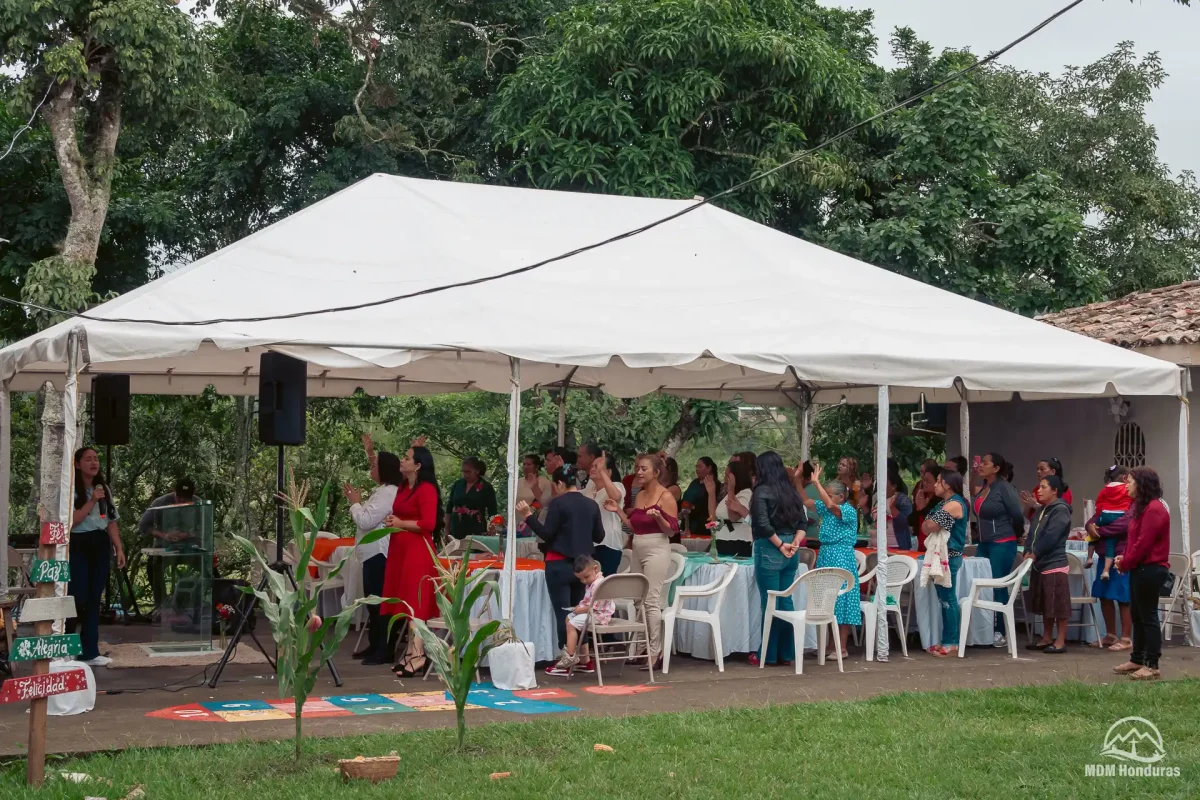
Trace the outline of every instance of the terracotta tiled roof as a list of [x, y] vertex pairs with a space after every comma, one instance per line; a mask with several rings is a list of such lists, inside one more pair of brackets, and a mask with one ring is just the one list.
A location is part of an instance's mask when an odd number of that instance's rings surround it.
[[1122, 298], [1061, 311], [1039, 317], [1044, 322], [1109, 343], [1128, 348], [1200, 342], [1200, 280], [1131, 294]]

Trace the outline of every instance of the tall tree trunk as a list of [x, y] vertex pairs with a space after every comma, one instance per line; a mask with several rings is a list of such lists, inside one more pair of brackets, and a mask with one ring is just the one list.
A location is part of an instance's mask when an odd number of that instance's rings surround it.
[[681, 408], [680, 417], [667, 436], [663, 449], [668, 457], [674, 457], [691, 438], [696, 432], [696, 422], [690, 401], [685, 401]]

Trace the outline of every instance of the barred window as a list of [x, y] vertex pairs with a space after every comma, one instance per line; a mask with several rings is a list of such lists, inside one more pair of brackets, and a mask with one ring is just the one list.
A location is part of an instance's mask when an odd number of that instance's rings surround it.
[[1146, 462], [1145, 452], [1146, 448], [1144, 435], [1140, 427], [1134, 422], [1125, 422], [1120, 425], [1115, 438], [1113, 463], [1130, 468], [1144, 466]]

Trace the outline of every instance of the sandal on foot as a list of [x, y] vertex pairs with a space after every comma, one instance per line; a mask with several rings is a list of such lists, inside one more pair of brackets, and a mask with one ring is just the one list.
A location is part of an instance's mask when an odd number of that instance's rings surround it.
[[1025, 649], [1032, 651], [1043, 651], [1048, 647], [1052, 646], [1053, 642], [1037, 642], [1026, 645]]
[[1112, 635], [1107, 635], [1098, 641], [1088, 643], [1088, 647], [1099, 649], [1106, 649], [1117, 643], [1118, 640], [1116, 636]]
[[1126, 662], [1113, 668], [1113, 672], [1117, 674], [1131, 674], [1136, 672], [1143, 668], [1142, 665], [1131, 662]]
[[1142, 681], [1157, 680], [1161, 674], [1159, 670], [1146, 667], [1143, 667], [1130, 675], [1131, 680]]
[[[393, 666], [392, 670], [399, 678], [411, 678], [420, 675], [426, 668], [428, 661], [424, 655], [408, 655], [399, 663]], [[421, 659], [420, 665], [415, 664], [417, 658]]]
[[935, 652], [930, 653], [936, 657], [943, 658], [949, 658], [956, 657], [958, 653], [958, 647], [948, 647], [942, 646]]
[[1126, 639], [1121, 639], [1107, 648], [1111, 652], [1120, 652], [1132, 650], [1132, 644], [1130, 640]]

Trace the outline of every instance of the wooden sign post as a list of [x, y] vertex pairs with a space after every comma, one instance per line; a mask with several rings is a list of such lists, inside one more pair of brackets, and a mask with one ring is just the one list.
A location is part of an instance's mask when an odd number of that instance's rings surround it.
[[0, 703], [30, 702], [30, 730], [27, 757], [27, 784], [40, 787], [44, 779], [46, 747], [47, 698], [52, 695], [73, 692], [86, 688], [86, 671], [78, 669], [55, 673], [50, 672], [50, 659], [80, 654], [80, 642], [77, 634], [52, 635], [52, 627], [54, 620], [75, 618], [74, 598], [54, 596], [55, 580], [68, 580], [69, 568], [68, 562], [54, 561], [56, 545], [67, 544], [68, 532], [64, 523], [43, 521], [41, 528], [38, 555], [32, 579], [37, 583], [37, 595], [27, 600], [22, 608], [19, 621], [23, 623], [34, 622], [35, 636], [18, 638], [14, 643], [12, 661], [33, 661], [33, 675], [8, 679], [0, 689]]

